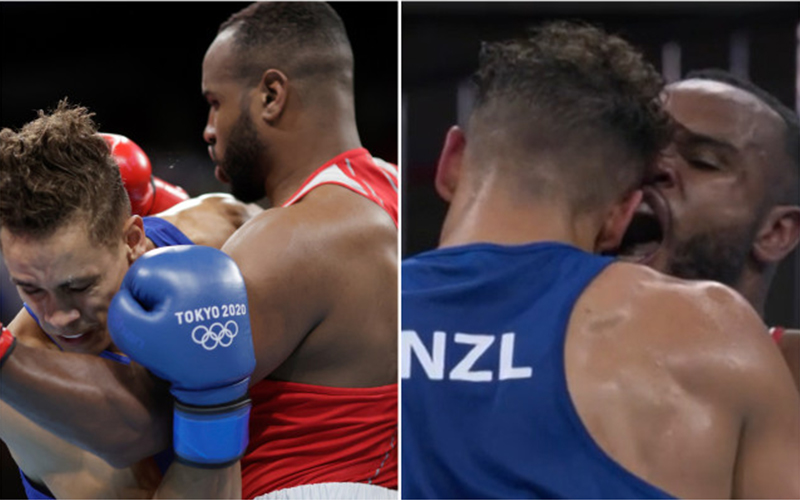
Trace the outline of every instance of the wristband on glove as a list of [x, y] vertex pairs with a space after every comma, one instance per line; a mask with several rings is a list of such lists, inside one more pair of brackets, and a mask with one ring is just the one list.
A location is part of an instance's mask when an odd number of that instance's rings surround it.
[[202, 468], [224, 468], [240, 460], [244, 454], [248, 445], [249, 419], [251, 400], [246, 397], [227, 404], [209, 407], [186, 405], [176, 400], [174, 408], [173, 435], [173, 446], [177, 460], [190, 466]]
[[16, 339], [10, 331], [4, 327], [0, 324], [0, 369], [6, 360], [10, 355], [14, 349], [16, 344]]

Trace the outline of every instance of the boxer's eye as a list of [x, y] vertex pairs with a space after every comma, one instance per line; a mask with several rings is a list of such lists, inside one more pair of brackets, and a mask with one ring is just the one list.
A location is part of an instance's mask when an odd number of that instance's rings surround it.
[[21, 291], [25, 294], [29, 296], [35, 296], [41, 293], [42, 291], [41, 289], [32, 287], [20, 287]]
[[687, 161], [694, 167], [703, 170], [718, 170], [720, 169], [718, 165], [709, 162], [702, 159], [691, 158]]
[[94, 285], [97, 281], [96, 278], [84, 278], [72, 281], [72, 280], [64, 284], [64, 289], [69, 293], [81, 293], [86, 291]]
[[71, 293], [81, 293], [86, 291], [90, 289], [97, 281], [96, 279], [90, 279], [86, 280], [77, 281], [68, 285], [67, 290]]

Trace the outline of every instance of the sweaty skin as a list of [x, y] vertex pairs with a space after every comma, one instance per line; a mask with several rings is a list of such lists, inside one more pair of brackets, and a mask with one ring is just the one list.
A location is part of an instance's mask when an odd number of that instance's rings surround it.
[[396, 282], [397, 278], [396, 229], [390, 217], [373, 202], [338, 186], [322, 186], [315, 189], [296, 205], [262, 213], [243, 226], [222, 248], [239, 264], [247, 286], [257, 366], [251, 380], [256, 383], [268, 375], [275, 379], [335, 387], [371, 387], [396, 383]]
[[800, 462], [800, 398], [793, 388], [789, 374], [759, 317], [740, 296], [728, 288], [712, 282], [684, 282], [633, 264], [620, 263], [610, 266], [585, 291], [576, 304], [569, 325], [565, 350], [566, 369], [570, 395], [584, 424], [600, 447], [628, 470], [671, 494], [688, 498], [797, 498], [800, 493], [800, 477], [792, 465]]
[[[796, 474], [800, 456], [800, 398], [780, 354], [757, 313], [739, 294], [721, 284], [680, 280], [637, 264], [618, 262], [609, 266], [586, 288], [574, 306], [567, 329], [564, 356], [569, 395], [586, 429], [602, 450], [635, 475], [673, 495], [690, 498], [800, 498], [800, 475]], [[642, 194], [627, 195], [605, 211], [577, 216], [550, 200], [512, 199], [505, 177], [476, 176], [467, 137], [455, 128], [448, 135], [437, 171], [437, 190], [451, 205], [442, 231], [441, 248], [485, 241], [508, 246], [522, 242], [561, 241], [594, 253], [618, 246]]]
[[[680, 124], [674, 143], [659, 160], [659, 173], [653, 187], [669, 208], [671, 224], [662, 224], [665, 235], [659, 249], [647, 262], [652, 268], [686, 279], [710, 279], [724, 282], [741, 293], [762, 317], [775, 266], [795, 249], [800, 238], [800, 207], [794, 202], [775, 203], [775, 189], [785, 178], [775, 173], [790, 160], [785, 151], [785, 124], [779, 115], [755, 95], [725, 83], [700, 79], [690, 79], [667, 86], [664, 103], [666, 111]], [[800, 390], [800, 350], [797, 332], [787, 332], [779, 346]], [[690, 246], [689, 242], [703, 237], [717, 246]]]
[[[397, 229], [391, 217], [374, 203], [340, 186], [321, 186], [291, 207], [267, 210], [246, 222], [222, 248], [238, 263], [247, 284], [257, 368], [251, 379], [254, 384], [268, 375], [285, 380], [339, 387], [369, 387], [397, 384]], [[239, 54], [233, 52], [229, 27], [212, 44], [203, 63], [202, 91], [210, 106], [204, 137], [217, 164], [217, 176], [253, 200], [268, 197], [276, 208], [288, 199], [315, 170], [335, 156], [361, 146], [356, 127], [352, 87], [352, 67], [345, 67], [333, 77], [315, 80], [289, 79], [281, 70], [269, 69], [255, 88], [246, 87], [237, 79]], [[50, 352], [40, 358], [20, 345], [0, 371], [0, 383], [12, 376], [16, 392], [10, 398], [24, 413], [70, 441], [88, 447], [119, 466], [127, 466], [164, 448], [168, 442], [165, 413], [148, 400], [150, 392], [121, 377], [106, 377], [103, 400], [84, 399], [94, 385], [81, 383], [94, 378], [90, 369], [104, 375], [109, 369], [106, 360], [81, 358]], [[70, 383], [69, 391], [57, 391], [60, 377], [36, 380], [37, 368], [57, 366], [60, 358], [71, 358], [61, 372]], [[77, 402], [86, 407], [81, 416], [92, 423], [57, 420], [59, 405]], [[48, 395], [68, 394], [60, 399], [25, 397], [33, 388]], [[97, 436], [97, 421], [104, 423], [105, 435]], [[340, 47], [346, 61], [352, 58], [349, 47]], [[19, 380], [20, 371], [34, 380], [27, 384]], [[117, 411], [105, 414], [109, 400]], [[77, 366], [84, 373], [70, 377]], [[240, 142], [231, 140], [238, 129]], [[41, 389], [50, 382], [52, 391]]]
[[[238, 264], [247, 286], [257, 367], [251, 378], [253, 385], [267, 376], [275, 379], [337, 387], [372, 387], [397, 383], [397, 228], [389, 215], [373, 202], [341, 186], [323, 185], [312, 190], [296, 204], [263, 212], [247, 223], [222, 247]], [[259, 84], [250, 89], [237, 78], [237, 55], [233, 42], [234, 27], [221, 32], [210, 46], [203, 61], [202, 91], [209, 103], [209, 115], [204, 134], [221, 180], [230, 182], [234, 191], [248, 191], [240, 186], [258, 185], [277, 208], [284, 204], [316, 169], [341, 153], [361, 146], [355, 122], [352, 87], [291, 78], [278, 69], [266, 69]], [[268, 145], [246, 161], [234, 161], [242, 143]], [[337, 80], [353, 78], [349, 69], [343, 69]], [[242, 140], [242, 129], [253, 135], [252, 141]]]
[[[114, 468], [101, 457], [70, 443], [46, 430], [4, 402], [0, 400], [0, 438], [5, 442], [18, 465], [33, 482], [46, 485], [57, 498], [162, 498], [239, 497], [241, 488], [239, 464], [210, 473], [199, 473], [195, 469], [174, 462], [163, 479], [153, 459], [149, 457], [129, 465], [117, 456], [111, 462], [123, 468]], [[63, 353], [36, 323], [27, 311], [22, 310], [9, 326], [23, 351], [26, 347], [34, 348], [39, 364], [45, 354], [53, 360], [54, 368], [65, 370], [64, 381], [76, 389], [66, 373], [80, 371], [92, 374], [93, 384], [80, 386], [87, 398], [75, 400], [73, 396], [62, 398], [38, 398], [42, 402], [41, 413], [60, 415], [66, 428], [72, 425], [66, 417], [73, 415], [86, 423], [86, 433], [94, 432], [101, 441], [104, 428], [116, 438], [123, 429], [107, 428], [97, 418], [87, 418], [82, 406], [88, 404], [109, 414], [112, 422], [123, 414], [153, 421], [150, 431], [141, 435], [140, 441], [158, 451], [170, 445], [169, 415], [171, 400], [166, 387], [135, 362], [127, 366], [92, 355]], [[219, 247], [232, 233], [253, 215], [261, 211], [258, 207], [245, 205], [224, 194], [209, 194], [179, 204], [158, 216], [171, 222], [196, 243]], [[44, 388], [59, 382], [53, 379], [55, 372], [38, 376]], [[149, 239], [144, 242], [147, 251], [156, 247]], [[41, 386], [34, 384], [30, 390], [42, 391]], [[136, 432], [133, 426], [123, 432]], [[75, 406], [74, 412], [65, 410]], [[122, 390], [119, 384], [129, 388]]]

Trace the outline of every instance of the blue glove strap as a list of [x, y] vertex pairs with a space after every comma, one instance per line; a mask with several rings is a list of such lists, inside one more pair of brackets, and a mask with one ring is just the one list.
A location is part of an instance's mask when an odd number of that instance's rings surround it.
[[176, 458], [190, 465], [198, 467], [218, 468], [225, 467], [237, 461], [243, 456], [248, 444], [248, 427], [251, 404], [249, 399], [237, 403], [215, 408], [192, 407], [176, 403], [174, 410], [173, 435], [173, 442]]

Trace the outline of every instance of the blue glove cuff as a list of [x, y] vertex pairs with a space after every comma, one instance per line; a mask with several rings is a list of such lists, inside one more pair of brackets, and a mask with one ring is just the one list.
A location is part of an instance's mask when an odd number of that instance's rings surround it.
[[235, 383], [215, 388], [206, 388], [193, 390], [176, 387], [177, 384], [173, 384], [170, 391], [177, 401], [190, 402], [192, 404], [182, 403], [186, 406], [195, 407], [206, 407], [223, 406], [229, 403], [235, 398], [242, 397], [247, 395], [250, 378], [248, 375]]
[[175, 401], [173, 429], [173, 443], [176, 459], [191, 466], [205, 468], [220, 468], [229, 466], [239, 460], [244, 454], [248, 444], [249, 417], [251, 405], [251, 400], [246, 398], [227, 405], [211, 407], [188, 406]]

